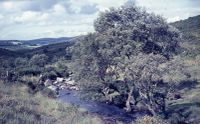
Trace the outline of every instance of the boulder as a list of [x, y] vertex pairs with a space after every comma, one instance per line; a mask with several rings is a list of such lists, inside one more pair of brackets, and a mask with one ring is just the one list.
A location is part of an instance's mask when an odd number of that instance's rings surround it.
[[53, 83], [54, 85], [58, 84], [58, 81], [54, 81]]
[[76, 86], [72, 86], [68, 88], [72, 90], [77, 90], [78, 92], [79, 88]]
[[56, 81], [59, 83], [62, 83], [64, 80], [64, 78], [57, 77]]
[[49, 79], [47, 79], [44, 83], [45, 87], [52, 85], [52, 81]]
[[65, 81], [67, 81], [67, 82], [72, 80], [72, 78], [70, 77], [68, 78], [66, 78]]
[[56, 93], [59, 89], [57, 86], [51, 85], [47, 87], [49, 88], [47, 89], [53, 90], [51, 91], [56, 91]]
[[73, 86], [75, 85], [75, 81], [73, 80], [69, 80], [71, 81], [65, 81], [65, 84]]
[[65, 85], [62, 85], [61, 84], [60, 89], [66, 89], [69, 88]]

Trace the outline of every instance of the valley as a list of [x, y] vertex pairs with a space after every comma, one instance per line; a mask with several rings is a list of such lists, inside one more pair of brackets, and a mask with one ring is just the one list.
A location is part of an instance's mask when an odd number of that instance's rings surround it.
[[0, 40], [0, 123], [5, 124], [23, 123], [74, 124], [154, 124], [198, 124], [200, 120], [199, 114], [200, 112], [200, 101], [199, 97], [200, 93], [200, 33], [199, 16], [191, 17], [185, 20], [178, 21], [170, 24], [160, 17], [148, 13], [135, 7], [120, 8], [107, 11], [96, 19], [94, 24], [95, 32], [75, 37], [45, 38], [30, 40]]

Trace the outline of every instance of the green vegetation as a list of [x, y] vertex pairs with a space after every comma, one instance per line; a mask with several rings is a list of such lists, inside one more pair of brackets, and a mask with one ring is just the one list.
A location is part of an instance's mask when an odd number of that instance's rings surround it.
[[17, 53], [6, 49], [0, 48], [0, 54], [1, 52], [0, 57], [1, 58], [7, 58], [19, 56], [18, 55]]
[[157, 117], [143, 116], [145, 117], [139, 118], [136, 120], [136, 124], [168, 124], [168, 122], [165, 122], [167, 121], [161, 119]]
[[186, 49], [182, 56], [188, 58], [186, 57], [190, 57], [194, 58], [198, 55], [200, 54], [200, 25], [199, 18], [200, 20], [200, 15], [197, 16], [188, 18], [189, 19], [179, 21], [171, 24], [176, 27], [178, 29], [183, 33], [183, 39], [181, 43], [181, 46], [185, 49]]
[[57, 101], [56, 100], [45, 97], [38, 92], [38, 93], [33, 95], [27, 93], [27, 87], [23, 85], [15, 85], [5, 84], [1, 82], [0, 85], [1, 85], [0, 90], [0, 123], [3, 124], [42, 124], [40, 123], [47, 124], [96, 124], [100, 124], [102, 123], [100, 119], [94, 116], [92, 116], [80, 110], [76, 107], [68, 104], [64, 104]]
[[[127, 111], [140, 110], [147, 110], [154, 116], [159, 116], [164, 119], [168, 119], [169, 122], [173, 123], [184, 123], [188, 122], [193, 123], [197, 122], [198, 118], [194, 110], [181, 107], [184, 103], [179, 103], [182, 98], [186, 89], [193, 86], [194, 89], [199, 88], [195, 85], [199, 83], [199, 68], [198, 45], [193, 52], [189, 47], [183, 45], [190, 42], [185, 37], [181, 38], [181, 33], [163, 20], [162, 17], [147, 13], [147, 12], [139, 8], [130, 6], [126, 7], [122, 7], [117, 9], [113, 8], [101, 14], [94, 24], [95, 32], [86, 36], [75, 44], [71, 50], [73, 54], [74, 67], [72, 68], [75, 74], [75, 78], [80, 84], [87, 96], [100, 101], [106, 101], [120, 107], [124, 107]], [[196, 105], [191, 101], [188, 105], [194, 104], [194, 107], [198, 106], [199, 100]], [[179, 114], [180, 108], [186, 112]], [[177, 106], [174, 107], [175, 102]]]
[[190, 35], [192, 37], [198, 37], [199, 39], [200, 35], [199, 37], [200, 29], [199, 30], [200, 25], [200, 21], [199, 23], [200, 17], [200, 15], [197, 16], [188, 18], [189, 19], [179, 21], [171, 24], [176, 27], [182, 32], [185, 34]]
[[[110, 102], [113, 102], [114, 97], [125, 97], [123, 102], [128, 112], [136, 108], [139, 103], [148, 109], [153, 115], [165, 113], [167, 96], [175, 82], [179, 82], [174, 79], [165, 80], [164, 78], [171, 73], [171, 68], [176, 67], [171, 62], [173, 57], [177, 52], [179, 47], [178, 43], [180, 40], [180, 36], [177, 30], [169, 25], [160, 17], [146, 12], [136, 7], [122, 7], [118, 9], [112, 9], [102, 14], [95, 22], [96, 33], [87, 35], [81, 42], [78, 42], [74, 48], [74, 58], [76, 63], [75, 66], [78, 67], [74, 72], [77, 77], [88, 92], [93, 91], [98, 91], [104, 98]], [[118, 92], [118, 95], [110, 96], [110, 92]], [[87, 83], [83, 84], [82, 80], [86, 80]], [[124, 89], [117, 89], [123, 85]], [[123, 84], [117, 84], [120, 80]], [[176, 64], [177, 67], [182, 65]]]

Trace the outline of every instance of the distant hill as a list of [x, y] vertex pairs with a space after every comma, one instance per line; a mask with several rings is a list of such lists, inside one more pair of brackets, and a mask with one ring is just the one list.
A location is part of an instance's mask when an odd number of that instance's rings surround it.
[[23, 44], [21, 41], [15, 40], [0, 40], [0, 48], [11, 50], [25, 49], [27, 47], [24, 45]]
[[69, 42], [76, 37], [62, 37], [60, 38], [45, 38], [30, 40], [0, 40], [0, 48], [3, 48], [16, 51], [16, 50], [27, 49], [31, 49], [39, 47], [46, 45], [59, 43], [64, 42]]
[[21, 41], [25, 44], [32, 45], [38, 45], [42, 46], [45, 45], [58, 43], [65, 42], [69, 41], [75, 37], [62, 37], [60, 38], [43, 38], [39, 39], [29, 40]]
[[191, 34], [195, 33], [200, 34], [200, 15], [196, 16], [187, 18], [189, 19], [179, 21], [172, 23], [172, 25], [178, 28], [181, 32], [186, 33], [193, 33]]
[[59, 43], [47, 45], [36, 48], [35, 49], [19, 51], [19, 52], [24, 53], [26, 54], [24, 55], [30, 57], [36, 54], [45, 54], [51, 58], [55, 56], [58, 57], [65, 56], [66, 54], [66, 48], [71, 46], [75, 43], [71, 42], [62, 42], [64, 43]]
[[71, 46], [79, 39], [83, 37], [81, 36], [77, 37], [75, 37], [68, 39], [68, 42], [64, 42], [51, 44], [42, 46], [37, 48], [26, 50], [19, 50], [18, 52], [26, 56], [30, 57], [34, 55], [35, 54], [45, 54], [51, 58], [55, 56], [56, 57], [61, 57], [61, 56], [69, 58], [70, 56], [69, 57], [66, 53], [66, 48]]
[[5, 49], [0, 48], [0, 58], [5, 58], [14, 57], [18, 57], [19, 55], [19, 53], [15, 52]]
[[179, 21], [172, 23], [171, 24], [177, 28], [185, 35], [187, 35], [187, 37], [192, 38], [196, 38], [196, 41], [197, 39], [200, 43], [200, 15], [196, 16], [187, 18], [189, 19]]
[[[16, 57], [31, 57], [36, 54], [45, 54], [51, 58], [56, 57], [63, 57], [70, 58], [70, 55], [67, 55], [66, 52], [66, 48], [71, 46], [79, 39], [83, 37], [81, 36], [77, 36], [79, 37], [63, 38], [46, 38], [34, 40], [25, 41], [28, 43], [31, 43], [31, 41], [35, 43], [38, 43], [43, 44], [39, 47], [33, 48], [32, 49], [22, 48], [22, 44], [24, 44], [20, 41], [14, 40], [0, 41], [1, 45], [0, 43], [0, 58], [11, 57], [15, 58]], [[13, 51], [5, 48], [1, 48], [2, 47], [7, 46], [4, 44], [11, 45], [8, 47], [19, 47]], [[15, 42], [16, 45], [20, 45], [18, 46], [12, 46], [11, 42]], [[44, 44], [48, 42], [48, 43], [48, 45], [44, 45]], [[56, 41], [55, 43], [53, 42]], [[49, 42], [47, 41], [51, 41]]]
[[178, 29], [183, 33], [183, 39], [184, 39], [181, 44], [183, 48], [187, 49], [188, 52], [187, 53], [185, 56], [189, 56], [194, 57], [198, 55], [200, 55], [200, 15], [196, 16], [187, 18], [189, 19], [178, 21], [170, 24], [172, 25]]

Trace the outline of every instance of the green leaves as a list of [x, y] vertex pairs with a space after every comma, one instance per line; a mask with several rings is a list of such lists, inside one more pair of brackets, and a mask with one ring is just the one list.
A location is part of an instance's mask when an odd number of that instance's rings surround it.
[[[130, 104], [137, 104], [139, 99], [146, 104], [147, 108], [154, 113], [158, 107], [155, 100], [159, 98], [153, 96], [156, 94], [161, 94], [160, 97], [163, 104], [159, 106], [165, 109], [165, 99], [166, 94], [158, 92], [161, 88], [157, 85], [162, 83], [164, 71], [166, 71], [169, 65], [166, 65], [165, 69], [159, 67], [164, 63], [168, 62], [173, 55], [175, 54], [178, 47], [178, 42], [180, 39], [179, 32], [167, 24], [165, 20], [162, 17], [147, 13], [146, 11], [134, 6], [123, 6], [117, 9], [113, 8], [101, 14], [94, 24], [95, 32], [86, 36], [74, 46], [75, 53], [74, 55], [75, 67], [75, 74], [79, 80], [84, 80], [88, 83], [82, 82], [89, 93], [89, 89], [96, 89], [96, 92], [100, 94], [105, 90], [104, 96], [110, 101], [116, 97], [123, 98], [123, 103], [125, 103], [129, 111], [131, 109]], [[111, 99], [109, 97], [112, 92], [119, 92], [119, 94]], [[167, 85], [164, 89], [168, 88]], [[120, 81], [122, 83], [116, 83]], [[133, 94], [139, 94], [136, 96]]]

